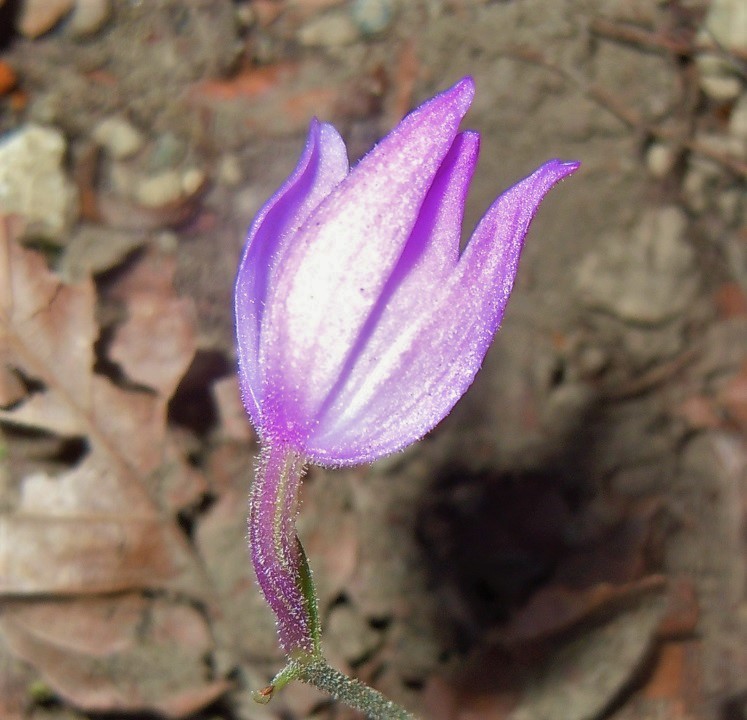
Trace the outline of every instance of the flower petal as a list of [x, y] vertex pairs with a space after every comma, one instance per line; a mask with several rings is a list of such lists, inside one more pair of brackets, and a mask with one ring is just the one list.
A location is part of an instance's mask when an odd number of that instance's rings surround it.
[[353, 346], [395, 266], [419, 216], [421, 207], [434, 179], [457, 134], [459, 123], [469, 107], [475, 87], [470, 79], [465, 79], [411, 113], [352, 170], [346, 181], [331, 194], [308, 219], [285, 258], [268, 299], [267, 335], [263, 335], [260, 358], [269, 368], [266, 398], [274, 398], [272, 412], [280, 433], [287, 441], [295, 434], [302, 443], [314, 429], [309, 425], [334, 385]]
[[418, 439], [436, 425], [447, 414], [473, 381], [501, 320], [514, 279], [524, 238], [542, 199], [551, 187], [578, 167], [578, 163], [565, 163], [555, 160], [547, 163], [499, 197], [483, 218], [449, 279], [439, 289], [431, 287], [426, 294], [414, 284], [403, 289], [403, 294], [424, 299], [418, 315], [408, 317], [402, 304], [392, 301], [368, 340], [365, 354], [314, 437], [310, 450], [315, 461], [327, 464], [354, 464], [371, 461], [402, 448]]
[[280, 188], [262, 208], [251, 226], [237, 275], [235, 291], [235, 312], [241, 387], [245, 405], [256, 427], [261, 428], [260, 406], [263, 380], [258, 358], [261, 327], [269, 285], [297, 230], [325, 197], [347, 176], [349, 169], [347, 154], [344, 142], [332, 125], [319, 123], [315, 118], [311, 123], [307, 141], [297, 167]]
[[335, 423], [335, 419], [356, 413], [357, 408], [368, 403], [376, 392], [375, 384], [369, 380], [377, 374], [382, 352], [376, 338], [402, 337], [404, 328], [423, 311], [423, 300], [442, 285], [453, 272], [459, 257], [459, 246], [466, 198], [479, 153], [479, 134], [470, 132], [458, 134], [437, 174], [422, 206], [417, 222], [397, 263], [350, 351], [346, 362], [318, 414], [318, 425], [312, 437], [325, 434], [327, 428]]

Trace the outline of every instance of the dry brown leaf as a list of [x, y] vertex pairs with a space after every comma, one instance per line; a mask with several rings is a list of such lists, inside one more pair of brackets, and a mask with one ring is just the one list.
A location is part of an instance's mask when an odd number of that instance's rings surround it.
[[563, 718], [567, 720], [592, 720], [600, 715], [639, 672], [650, 650], [664, 610], [663, 599], [653, 593], [640, 597], [637, 604], [616, 615], [603, 624], [588, 630], [562, 647], [545, 666], [531, 678], [525, 686], [522, 699], [518, 706], [508, 717], [512, 720], [537, 720], [541, 718]]
[[15, 658], [0, 632], [0, 716], [5, 720], [24, 720], [28, 718], [27, 707], [29, 702], [28, 689], [34, 678], [33, 672], [27, 664]]
[[616, 609], [663, 587], [664, 578], [652, 572], [648, 566], [650, 557], [657, 555], [656, 536], [652, 531], [653, 520], [661, 506], [659, 499], [651, 499], [632, 506], [622, 520], [588, 544], [579, 546], [560, 559], [550, 582], [542, 587], [512, 616], [510, 622], [495, 633], [499, 642], [512, 645], [546, 639], [568, 629], [601, 612]]
[[94, 711], [134, 711], [152, 709], [172, 717], [181, 717], [200, 709], [223, 693], [230, 686], [226, 681], [210, 679], [203, 658], [212, 648], [210, 633], [203, 617], [193, 608], [163, 600], [148, 600], [136, 594], [110, 598], [93, 598], [68, 601], [45, 601], [8, 608], [0, 618], [0, 627], [13, 653], [38, 669], [47, 683], [70, 702]]
[[15, 240], [21, 229], [18, 222], [4, 216], [0, 221], [0, 343], [0, 363], [5, 368], [21, 369], [27, 377], [40, 380], [49, 386], [64, 388], [70, 395], [69, 400], [83, 406], [88, 398], [88, 387], [93, 361], [93, 343], [97, 335], [93, 314], [94, 288], [90, 281], [64, 286], [47, 268], [42, 256], [21, 247]]
[[218, 411], [222, 435], [227, 439], [248, 442], [254, 435], [241, 400], [238, 379], [234, 374], [213, 383], [212, 392]]
[[150, 291], [129, 294], [127, 305], [128, 320], [117, 329], [109, 354], [112, 360], [117, 362], [131, 380], [155, 390], [164, 398], [170, 398], [191, 362], [195, 352], [194, 317], [193, 304], [188, 300]]
[[2, 365], [0, 368], [0, 408], [5, 408], [11, 406], [22, 398], [26, 392], [23, 384], [18, 376], [12, 369]]
[[[44, 384], [42, 389], [26, 396], [17, 406], [0, 412], [0, 419], [61, 435], [86, 437], [91, 450], [83, 463], [57, 478], [38, 476], [25, 479], [17, 512], [0, 516], [0, 530], [5, 540], [0, 548], [0, 592], [9, 594], [109, 592], [125, 588], [162, 586], [173, 582], [194, 563], [194, 557], [174, 524], [161, 516], [144, 482], [167, 458], [173, 466], [178, 459], [169, 454], [166, 439], [166, 410], [168, 395], [128, 391], [93, 373], [93, 344], [98, 334], [94, 318], [94, 288], [90, 281], [65, 286], [47, 267], [40, 255], [22, 248], [13, 239], [18, 227], [7, 221], [0, 223], [0, 287], [4, 288], [0, 310], [1, 362]], [[170, 393], [177, 373], [184, 371], [194, 350], [184, 314], [176, 323], [181, 331], [177, 352], [166, 360], [167, 370], [160, 376], [161, 386]], [[152, 362], [136, 355], [127, 361], [128, 370], [142, 377], [156, 374]], [[158, 340], [168, 342], [162, 333]]]
[[194, 560], [187, 545], [172, 523], [164, 521], [136, 485], [123, 483], [96, 459], [92, 458], [55, 479], [39, 474], [25, 478], [20, 503], [15, 513], [0, 516], [0, 534], [5, 540], [0, 548], [0, 594], [12, 595], [101, 593], [136, 588], [179, 587], [183, 589], [195, 587]]
[[167, 403], [195, 353], [191, 305], [175, 297], [168, 268], [165, 279], [154, 269], [150, 286], [122, 295], [129, 318], [114, 334], [114, 358], [131, 380], [149, 390], [126, 389], [94, 371], [94, 344], [98, 335], [95, 289], [90, 279], [67, 285], [48, 269], [41, 256], [17, 244], [18, 227], [9, 219], [0, 219], [0, 369], [0, 379], [17, 378], [24, 393], [5, 393], [15, 403], [0, 410], [0, 422], [85, 440], [87, 452], [76, 464], [55, 477], [40, 471], [20, 479], [20, 490], [0, 516], [0, 595], [7, 599], [0, 618], [0, 639], [18, 659], [31, 663], [53, 690], [83, 708], [98, 711], [145, 709], [176, 717], [194, 712], [225, 691], [227, 682], [210, 678], [203, 658], [213, 649], [205, 618], [189, 606], [113, 593], [166, 588], [188, 593], [213, 611], [210, 586], [191, 546], [168, 510], [201, 492], [205, 482], [186, 464], [167, 427]]
[[0, 303], [0, 361], [7, 378], [9, 368], [44, 384], [44, 389], [29, 396], [10, 410], [0, 411], [0, 419], [66, 436], [87, 437], [93, 452], [102, 453], [124, 478], [133, 484], [133, 473], [141, 479], [156, 470], [164, 459], [167, 402], [192, 359], [195, 349], [191, 304], [167, 293], [164, 283], [127, 298], [130, 319], [117, 331], [114, 346], [116, 358], [134, 381], [157, 390], [158, 395], [126, 391], [113, 385], [108, 379], [93, 373], [93, 344], [98, 334], [94, 319], [94, 289], [90, 280], [67, 286], [47, 269], [41, 256], [20, 247], [13, 239], [14, 228], [6, 221], [0, 230], [0, 278], [6, 281]]
[[93, 374], [93, 344], [98, 335], [95, 319], [95, 295], [91, 280], [65, 285], [48, 269], [41, 255], [23, 248], [14, 239], [15, 228], [6, 220], [0, 223], [0, 287], [5, 288], [0, 303], [0, 363], [42, 384], [43, 389], [30, 395], [10, 410], [0, 410], [0, 420], [47, 431], [64, 436], [87, 437], [93, 453], [102, 453], [125, 481], [137, 483], [140, 477], [154, 471], [159, 464], [165, 430], [166, 399], [120, 389], [104, 377]]
[[174, 280], [176, 272], [176, 258], [174, 253], [161, 251], [157, 247], [149, 246], [139, 258], [137, 262], [124, 273], [107, 286], [105, 293], [108, 298], [126, 304], [129, 297], [142, 293], [153, 293], [157, 295], [166, 295], [173, 294]]
[[602, 583], [583, 590], [576, 590], [557, 585], [547, 586], [536, 593], [521, 610], [517, 611], [507, 626], [496, 633], [494, 637], [507, 645], [512, 645], [546, 639], [568, 629], [595, 614], [637, 600], [643, 595], [660, 590], [664, 585], [664, 577], [653, 575], [634, 582], [619, 584]]

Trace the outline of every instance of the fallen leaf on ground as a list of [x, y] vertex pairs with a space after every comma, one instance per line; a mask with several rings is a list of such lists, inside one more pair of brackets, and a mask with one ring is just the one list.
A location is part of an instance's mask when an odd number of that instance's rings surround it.
[[[151, 272], [149, 283], [137, 278], [120, 296], [128, 317], [114, 329], [107, 365], [118, 363], [129, 385], [98, 372], [96, 294], [90, 278], [68, 285], [49, 270], [42, 256], [18, 244], [19, 227], [10, 219], [0, 219], [0, 378], [20, 380], [13, 402], [0, 409], [0, 423], [82, 442], [83, 449], [63, 471], [35, 471], [17, 479], [19, 492], [0, 499], [0, 650], [0, 664], [22, 660], [35, 668], [50, 688], [74, 704], [91, 711], [151, 711], [178, 718], [201, 709], [225, 691], [229, 683], [215, 677], [204, 659], [214, 651], [207, 618], [218, 611], [205, 571], [174, 516], [181, 503], [192, 502], [205, 488], [201, 475], [183, 457], [167, 422], [169, 401], [195, 354], [192, 305], [174, 295], [169, 264]], [[141, 595], [167, 589], [200, 603], [203, 613], [187, 602]]]
[[47, 683], [70, 702], [93, 711], [134, 711], [152, 709], [171, 717], [181, 717], [200, 709], [224, 692], [230, 686], [226, 680], [210, 680], [203, 658], [212, 648], [210, 633], [203, 617], [193, 608], [161, 599], [146, 599], [137, 594], [109, 598], [76, 599], [71, 601], [45, 601], [8, 608], [0, 618], [0, 626], [8, 644], [15, 654], [38, 669]]
[[158, 514], [136, 485], [121, 482], [100, 460], [92, 458], [55, 478], [40, 474], [25, 478], [21, 491], [21, 500], [14, 513], [0, 514], [0, 536], [5, 539], [0, 548], [0, 595], [16, 596], [113, 592], [127, 589], [168, 587], [183, 589], [196, 588], [197, 578], [193, 555], [176, 527]]
[[665, 581], [662, 576], [650, 576], [638, 581], [615, 585], [607, 583], [601, 583], [583, 591], [574, 590], [560, 586], [549, 586], [541, 590], [519, 611], [515, 615], [506, 627], [495, 633], [495, 639], [507, 645], [513, 645], [545, 639], [562, 631], [567, 630], [592, 615], [606, 609], [635, 600], [642, 595], [663, 588]]
[[638, 672], [651, 648], [656, 628], [664, 611], [661, 597], [650, 595], [641, 599], [637, 606], [628, 609], [596, 628], [588, 629], [579, 637], [566, 644], [543, 669], [534, 675], [526, 686], [523, 697], [517, 708], [509, 716], [510, 720], [543, 720], [560, 717], [566, 720], [592, 720], [600, 715]]

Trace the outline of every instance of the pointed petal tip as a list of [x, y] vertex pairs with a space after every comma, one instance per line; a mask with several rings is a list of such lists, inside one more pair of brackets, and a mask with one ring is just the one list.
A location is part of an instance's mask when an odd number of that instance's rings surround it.
[[471, 75], [467, 75], [462, 78], [454, 84], [453, 88], [467, 93], [474, 96], [475, 88], [475, 81]]
[[455, 100], [462, 106], [465, 112], [470, 106], [473, 100], [475, 93], [475, 82], [471, 76], [465, 76], [454, 84], [452, 87], [445, 91], [444, 95], [453, 95]]
[[566, 178], [578, 170], [581, 164], [579, 161], [566, 161], [555, 158], [545, 162], [530, 175], [526, 180], [533, 180], [545, 188], [543, 194], [547, 192], [552, 186]]
[[556, 158], [546, 163], [546, 166], [551, 166], [557, 172], [560, 177], [565, 177], [575, 172], [581, 166], [581, 162], [573, 160], [569, 161], [561, 160]]
[[306, 145], [308, 145], [316, 140], [320, 134], [321, 128], [323, 124], [316, 116], [312, 116], [309, 122]]

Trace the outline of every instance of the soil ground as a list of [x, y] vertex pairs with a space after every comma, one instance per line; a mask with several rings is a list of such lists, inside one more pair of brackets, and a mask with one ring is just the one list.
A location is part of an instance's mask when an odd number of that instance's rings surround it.
[[[736, 720], [747, 717], [747, 605], [745, 575], [747, 492], [747, 117], [747, 27], [728, 42], [714, 35], [710, 3], [648, 0], [303, 0], [114, 2], [82, 33], [63, 9], [47, 31], [27, 1], [1, 4], [2, 68], [16, 76], [0, 97], [0, 130], [8, 133], [33, 123], [59, 131], [66, 145], [61, 170], [75, 197], [74, 209], [54, 231], [45, 217], [23, 239], [70, 283], [96, 282], [96, 372], [121, 389], [163, 394], [169, 455], [141, 477], [182, 547], [178, 572], [164, 573], [161, 564], [121, 582], [103, 570], [69, 580], [54, 549], [39, 549], [41, 571], [12, 574], [10, 558], [33, 545], [40, 531], [25, 535], [29, 489], [42, 472], [51, 483], [83, 466], [93, 440], [57, 440], [62, 433], [23, 430], [3, 415], [0, 496], [0, 664], [3, 717], [74, 718], [166, 715], [233, 720], [353, 717], [304, 686], [290, 686], [264, 707], [250, 700], [282, 664], [271, 616], [257, 595], [245, 546], [245, 502], [256, 446], [236, 400], [231, 287], [244, 234], [255, 212], [292, 170], [312, 114], [338, 126], [355, 160], [416, 104], [469, 73], [478, 91], [465, 125], [482, 134], [481, 157], [468, 204], [467, 230], [501, 191], [552, 156], [580, 160], [583, 169], [549, 196], [534, 222], [504, 324], [477, 380], [451, 415], [422, 442], [369, 468], [308, 471], [299, 528], [318, 582], [328, 656], [423, 717], [438, 719], [584, 720], [603, 718]], [[117, 333], [143, 288], [160, 292], [159, 309], [190, 303], [187, 363], [174, 387], [128, 376]], [[123, 120], [138, 136], [129, 155], [101, 127], [108, 118]], [[747, 25], [734, 2], [717, 8]], [[82, 643], [83, 627], [107, 639]], [[23, 374], [32, 390], [39, 376]], [[163, 468], [179, 466], [177, 481]]]

